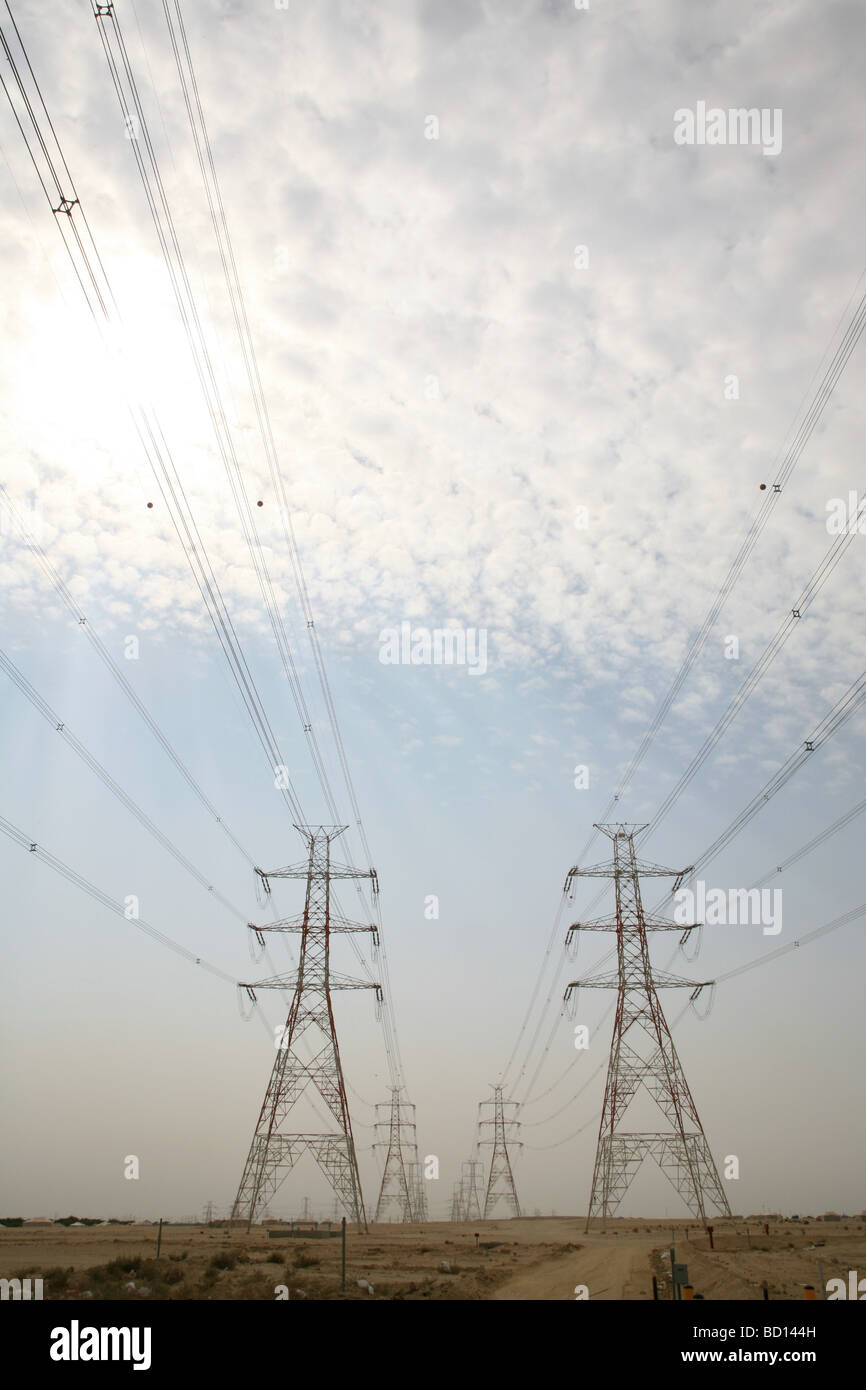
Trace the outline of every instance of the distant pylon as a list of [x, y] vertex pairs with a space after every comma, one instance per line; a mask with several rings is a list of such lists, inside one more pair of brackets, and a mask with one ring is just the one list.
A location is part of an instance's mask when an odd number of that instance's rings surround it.
[[[330, 1182], [350, 1220], [367, 1225], [331, 998], [331, 990], [374, 988], [381, 1000], [380, 985], [332, 973], [330, 963], [331, 936], [335, 933], [370, 932], [376, 941], [376, 926], [353, 923], [331, 911], [331, 880], [371, 878], [374, 893], [378, 891], [376, 871], [362, 871], [331, 861], [330, 845], [346, 826], [296, 826], [310, 847], [307, 860], [269, 873], [256, 869], [268, 894], [270, 878], [307, 879], [304, 913], [264, 927], [250, 926], [263, 947], [265, 932], [300, 932], [299, 965], [295, 977], [275, 976], [244, 987], [253, 999], [255, 988], [293, 989], [293, 997], [254, 1134], [232, 1212], [232, 1220], [245, 1219], [251, 1224], [261, 1206], [267, 1204], [304, 1151], [312, 1154]], [[318, 1091], [338, 1126], [336, 1133], [286, 1132], [285, 1121], [310, 1084]], [[300, 1057], [298, 1042], [310, 1029], [317, 1030], [310, 1061]]]
[[428, 1201], [424, 1178], [421, 1171], [421, 1164], [417, 1157], [417, 1146], [415, 1147], [415, 1156], [411, 1163], [411, 1179], [414, 1196], [414, 1220], [419, 1223], [429, 1221]]
[[376, 1111], [387, 1109], [390, 1117], [386, 1120], [376, 1120], [376, 1129], [388, 1127], [388, 1146], [375, 1215], [376, 1222], [387, 1220], [389, 1211], [396, 1207], [397, 1215], [390, 1217], [407, 1223], [422, 1219], [417, 1207], [417, 1146], [415, 1138], [414, 1105], [401, 1099], [402, 1087], [392, 1087], [392, 1098], [390, 1104], [377, 1104]]
[[[610, 922], [599, 919], [570, 926], [567, 941], [578, 931], [616, 931], [618, 968], [616, 977], [600, 976], [570, 983], [564, 997], [568, 1001], [578, 987], [617, 988], [617, 1004], [586, 1228], [593, 1217], [614, 1215], [645, 1156], [652, 1155], [695, 1216], [705, 1223], [708, 1203], [730, 1216], [730, 1208], [657, 995], [657, 987], [690, 987], [694, 998], [709, 982], [696, 983], [681, 977], [652, 971], [647, 940], [647, 930], [681, 931], [684, 939], [697, 924], [683, 926], [660, 920], [646, 920], [641, 901], [640, 875], [676, 877], [675, 891], [689, 870], [677, 872], [636, 858], [633, 836], [645, 826], [618, 824], [596, 826], [613, 841], [613, 863], [570, 870], [565, 882], [567, 893], [575, 876], [614, 878], [617, 920]], [[621, 1117], [642, 1085], [665, 1115], [671, 1127], [669, 1131], [629, 1133], [620, 1128]]]
[[463, 1222], [462, 1203], [462, 1184], [459, 1180], [454, 1183], [452, 1195], [451, 1216], [451, 1223]]
[[461, 1187], [462, 1196], [461, 1201], [462, 1214], [460, 1219], [466, 1221], [481, 1220], [481, 1187], [483, 1180], [481, 1162], [475, 1158], [463, 1162], [462, 1166]]
[[518, 1103], [503, 1100], [501, 1085], [495, 1085], [493, 1099], [481, 1102], [478, 1107], [480, 1112], [484, 1106], [492, 1106], [494, 1111], [492, 1120], [479, 1117], [479, 1128], [493, 1126], [493, 1139], [479, 1139], [479, 1145], [492, 1145], [491, 1161], [483, 1212], [483, 1219], [489, 1218], [500, 1199], [504, 1200], [514, 1216], [521, 1216], [508, 1149], [508, 1143], [516, 1144], [508, 1132], [518, 1125], [517, 1120], [506, 1120], [505, 1109]]

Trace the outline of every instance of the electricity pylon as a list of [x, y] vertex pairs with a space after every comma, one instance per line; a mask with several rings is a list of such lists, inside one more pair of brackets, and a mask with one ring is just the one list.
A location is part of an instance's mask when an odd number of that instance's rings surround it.
[[[616, 977], [599, 976], [569, 983], [564, 997], [567, 1001], [578, 987], [618, 989], [617, 1003], [586, 1227], [594, 1216], [614, 1215], [645, 1156], [652, 1155], [695, 1216], [705, 1223], [708, 1203], [713, 1203], [722, 1214], [730, 1215], [730, 1208], [656, 992], [658, 987], [690, 988], [694, 999], [707, 984], [651, 970], [647, 931], [681, 931], [683, 942], [698, 923], [682, 927], [664, 920], [647, 920], [641, 902], [640, 875], [675, 877], [674, 892], [690, 869], [678, 872], [636, 858], [633, 836], [646, 826], [619, 824], [595, 826], [613, 841], [613, 863], [569, 870], [564, 888], [569, 894], [575, 876], [614, 878], [617, 917], [611, 922], [600, 919], [571, 925], [566, 939], [570, 945], [573, 933], [585, 931], [616, 931], [618, 969]], [[628, 1133], [619, 1128], [622, 1116], [641, 1085], [645, 1087], [672, 1127], [667, 1131]]]
[[462, 1205], [462, 1184], [459, 1180], [454, 1183], [452, 1195], [451, 1215], [450, 1219], [452, 1223], [463, 1222]]
[[493, 1139], [478, 1138], [478, 1145], [492, 1145], [491, 1163], [483, 1210], [483, 1219], [490, 1217], [499, 1199], [504, 1199], [512, 1214], [518, 1218], [521, 1214], [508, 1149], [508, 1143], [516, 1144], [508, 1132], [519, 1123], [514, 1119], [508, 1121], [505, 1117], [506, 1107], [516, 1106], [518, 1102], [502, 1100], [502, 1085], [495, 1085], [493, 1099], [481, 1102], [479, 1106], [479, 1112], [486, 1106], [493, 1106], [493, 1119], [482, 1119], [479, 1113], [479, 1129], [493, 1125]]
[[414, 1201], [415, 1221], [420, 1223], [429, 1221], [429, 1212], [426, 1187], [421, 1172], [421, 1164], [417, 1156], [417, 1146], [410, 1167], [410, 1174], [412, 1187], [414, 1194]]
[[464, 1222], [481, 1219], [481, 1203], [480, 1188], [483, 1180], [481, 1175], [482, 1163], [478, 1160], [469, 1159], [461, 1164], [461, 1178], [454, 1184], [452, 1200], [451, 1222]]
[[[331, 910], [331, 880], [370, 878], [374, 894], [378, 892], [376, 870], [361, 871], [331, 860], [330, 844], [346, 826], [295, 826], [308, 842], [308, 860], [268, 873], [256, 868], [267, 894], [271, 878], [307, 879], [304, 912], [263, 927], [250, 926], [263, 948], [265, 932], [300, 932], [299, 967], [294, 977], [276, 976], [243, 986], [253, 1000], [257, 988], [294, 990], [286, 1024], [276, 1044], [278, 1050], [232, 1211], [232, 1220], [245, 1219], [250, 1226], [259, 1208], [268, 1203], [303, 1153], [312, 1153], [352, 1221], [367, 1225], [331, 998], [331, 990], [374, 988], [381, 1002], [382, 992], [378, 984], [333, 973], [330, 963], [331, 936], [335, 933], [370, 932], [376, 944], [377, 927], [351, 922]], [[286, 1132], [286, 1118], [310, 1085], [318, 1092], [337, 1124], [336, 1133]], [[311, 1059], [301, 1057], [297, 1044], [313, 1029]]]
[[461, 1196], [462, 1220], [469, 1221], [481, 1219], [481, 1199], [480, 1192], [483, 1179], [481, 1171], [483, 1166], [480, 1161], [475, 1159], [463, 1161], [462, 1167], [461, 1186]]
[[390, 1103], [377, 1104], [376, 1111], [387, 1108], [390, 1112], [388, 1120], [376, 1120], [376, 1129], [388, 1127], [388, 1147], [375, 1215], [376, 1222], [387, 1219], [386, 1212], [395, 1205], [399, 1214], [396, 1219], [407, 1223], [423, 1219], [418, 1209], [417, 1143], [415, 1138], [414, 1105], [400, 1098], [402, 1087], [392, 1087], [392, 1098]]

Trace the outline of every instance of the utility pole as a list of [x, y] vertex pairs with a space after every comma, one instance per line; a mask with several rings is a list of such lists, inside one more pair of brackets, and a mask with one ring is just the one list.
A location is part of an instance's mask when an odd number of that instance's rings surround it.
[[[249, 924], [262, 948], [265, 932], [300, 932], [299, 965], [295, 977], [277, 976], [243, 986], [254, 1001], [256, 988], [294, 990], [286, 1024], [277, 1043], [277, 1054], [232, 1211], [232, 1220], [246, 1219], [249, 1229], [259, 1209], [268, 1203], [303, 1153], [312, 1153], [351, 1219], [366, 1229], [366, 1218], [331, 998], [331, 990], [374, 988], [380, 1003], [383, 995], [379, 984], [332, 973], [330, 962], [331, 936], [336, 933], [370, 932], [376, 945], [377, 927], [351, 922], [331, 910], [331, 884], [332, 880], [370, 878], [374, 894], [378, 892], [376, 870], [361, 871], [331, 860], [331, 844], [346, 826], [295, 826], [308, 842], [307, 860], [269, 873], [256, 869], [266, 893], [270, 893], [270, 878], [306, 879], [304, 912], [262, 928]], [[337, 1125], [336, 1131], [323, 1133], [286, 1131], [286, 1120], [310, 1084], [317, 1090]], [[297, 1049], [302, 1036], [312, 1034], [311, 1061], [302, 1057]]]
[[484, 1204], [483, 1219], [491, 1217], [499, 1199], [504, 1199], [513, 1216], [521, 1215], [508, 1149], [508, 1142], [515, 1144], [508, 1131], [518, 1126], [516, 1119], [507, 1120], [505, 1114], [507, 1108], [518, 1105], [516, 1101], [504, 1101], [502, 1085], [495, 1085], [493, 1099], [479, 1103], [479, 1112], [485, 1107], [493, 1107], [493, 1119], [483, 1119], [479, 1113], [479, 1130], [488, 1126], [493, 1126], [493, 1139], [478, 1138], [479, 1145], [492, 1145], [491, 1163]]
[[[391, 1103], [376, 1104], [376, 1130], [388, 1127], [388, 1147], [375, 1215], [376, 1222], [387, 1220], [388, 1210], [396, 1206], [399, 1215], [395, 1218], [405, 1223], [422, 1219], [417, 1210], [417, 1159], [416, 1126], [414, 1121], [415, 1105], [401, 1099], [402, 1087], [391, 1087]], [[378, 1120], [378, 1111], [389, 1109], [389, 1119]]]
[[[613, 922], [599, 919], [570, 926], [566, 941], [570, 944], [573, 932], [608, 931], [616, 932], [618, 969], [615, 977], [599, 976], [569, 983], [564, 998], [575, 1003], [578, 987], [617, 989], [617, 1003], [586, 1228], [593, 1217], [614, 1215], [645, 1156], [651, 1154], [696, 1217], [705, 1225], [707, 1204], [713, 1203], [722, 1214], [730, 1215], [729, 1205], [668, 1027], [656, 988], [690, 988], [694, 999], [710, 982], [696, 983], [681, 977], [651, 970], [647, 931], [680, 931], [684, 942], [697, 923], [684, 927], [662, 920], [647, 920], [641, 903], [640, 876], [675, 877], [674, 892], [691, 869], [678, 872], [636, 858], [633, 836], [646, 826], [619, 823], [595, 826], [613, 841], [613, 863], [569, 870], [564, 889], [570, 894], [574, 877], [613, 877], [617, 910]], [[671, 1126], [666, 1131], [631, 1133], [621, 1129], [620, 1120], [640, 1086], [644, 1086]]]

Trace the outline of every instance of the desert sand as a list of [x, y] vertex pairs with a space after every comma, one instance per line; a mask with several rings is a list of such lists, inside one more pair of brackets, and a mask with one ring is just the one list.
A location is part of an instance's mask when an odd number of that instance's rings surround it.
[[714, 1250], [702, 1228], [693, 1221], [659, 1221], [618, 1218], [585, 1234], [583, 1217], [501, 1219], [468, 1224], [430, 1223], [420, 1226], [371, 1223], [366, 1233], [348, 1227], [346, 1290], [340, 1287], [340, 1238], [270, 1237], [264, 1227], [164, 1225], [158, 1262], [155, 1225], [0, 1228], [0, 1277], [44, 1278], [44, 1299], [184, 1299], [207, 1300], [375, 1298], [392, 1299], [544, 1301], [574, 1300], [583, 1285], [590, 1300], [651, 1300], [655, 1274], [660, 1298], [670, 1298], [669, 1253], [673, 1233], [677, 1263], [687, 1264], [691, 1286], [707, 1300], [762, 1300], [765, 1283], [771, 1300], [803, 1300], [805, 1285], [813, 1285], [821, 1298], [821, 1281], [859, 1271], [866, 1277], [866, 1221], [854, 1217], [837, 1222], [771, 1220], [765, 1235], [762, 1220], [714, 1220]]

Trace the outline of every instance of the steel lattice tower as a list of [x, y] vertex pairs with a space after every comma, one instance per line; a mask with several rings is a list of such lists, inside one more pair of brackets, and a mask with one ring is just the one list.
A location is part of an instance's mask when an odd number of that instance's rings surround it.
[[[312, 1153], [352, 1221], [367, 1225], [331, 998], [332, 990], [374, 988], [381, 1001], [380, 985], [332, 973], [330, 962], [331, 936], [335, 933], [371, 932], [376, 942], [377, 927], [350, 922], [330, 909], [332, 880], [370, 878], [374, 894], [379, 888], [375, 870], [361, 871], [331, 860], [330, 844], [346, 826], [295, 826], [308, 841], [308, 860], [268, 873], [256, 869], [268, 894], [270, 878], [307, 879], [304, 913], [264, 927], [250, 926], [262, 947], [265, 932], [300, 932], [299, 965], [295, 977], [276, 976], [244, 986], [252, 999], [259, 988], [293, 989], [292, 1001], [232, 1211], [232, 1220], [245, 1219], [250, 1226], [260, 1208], [267, 1204], [304, 1152]], [[330, 1133], [286, 1132], [286, 1119], [309, 1085], [319, 1092], [338, 1128]], [[306, 1061], [297, 1050], [303, 1036], [312, 1033], [312, 1057]]]
[[462, 1166], [461, 1189], [461, 1219], [465, 1221], [481, 1220], [481, 1203], [480, 1188], [483, 1181], [481, 1173], [482, 1165], [479, 1160], [471, 1159], [465, 1161]]
[[401, 1087], [392, 1087], [392, 1102], [377, 1105], [376, 1110], [389, 1109], [389, 1120], [376, 1121], [376, 1128], [388, 1126], [388, 1147], [375, 1215], [376, 1222], [387, 1219], [385, 1214], [389, 1207], [397, 1206], [400, 1221], [407, 1222], [423, 1220], [418, 1201], [419, 1194], [416, 1131], [414, 1119], [415, 1105], [400, 1099]]
[[[586, 1228], [594, 1215], [614, 1215], [645, 1156], [652, 1155], [695, 1216], [705, 1223], [708, 1203], [730, 1216], [730, 1208], [657, 995], [657, 987], [690, 987], [694, 998], [709, 982], [696, 983], [681, 977], [651, 971], [647, 935], [648, 930], [681, 931], [684, 941], [697, 924], [682, 927], [665, 921], [646, 920], [641, 902], [640, 875], [676, 877], [675, 890], [690, 870], [674, 871], [636, 859], [633, 836], [645, 826], [620, 824], [596, 826], [613, 841], [613, 863], [569, 870], [565, 888], [569, 893], [575, 876], [614, 878], [617, 920], [576, 923], [569, 928], [567, 942], [579, 931], [616, 931], [618, 968], [617, 977], [597, 977], [570, 983], [565, 994], [566, 1001], [577, 987], [616, 988], [618, 997]], [[623, 1114], [642, 1085], [665, 1115], [671, 1127], [669, 1131], [629, 1133], [619, 1128]]]
[[415, 1221], [419, 1223], [429, 1221], [429, 1213], [426, 1188], [421, 1172], [421, 1165], [416, 1156], [411, 1163], [411, 1181], [414, 1194]]
[[451, 1222], [465, 1222], [482, 1219], [480, 1188], [482, 1181], [481, 1173], [482, 1165], [479, 1160], [471, 1159], [463, 1162], [461, 1166], [461, 1178], [454, 1184], [452, 1200]]
[[492, 1106], [494, 1111], [492, 1120], [479, 1117], [479, 1128], [493, 1125], [493, 1139], [479, 1139], [479, 1145], [493, 1144], [491, 1163], [484, 1204], [483, 1219], [490, 1217], [498, 1201], [503, 1198], [515, 1217], [521, 1215], [508, 1149], [508, 1142], [515, 1143], [506, 1132], [519, 1123], [514, 1119], [508, 1121], [505, 1117], [506, 1108], [516, 1106], [517, 1102], [503, 1100], [501, 1085], [495, 1085], [493, 1099], [481, 1102], [479, 1106], [479, 1112], [486, 1106]]
[[454, 1183], [452, 1194], [451, 1216], [450, 1219], [452, 1223], [457, 1223], [463, 1221], [462, 1206], [462, 1182], [459, 1180]]

